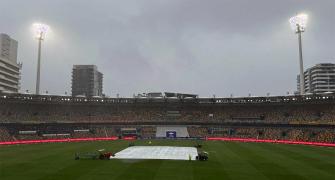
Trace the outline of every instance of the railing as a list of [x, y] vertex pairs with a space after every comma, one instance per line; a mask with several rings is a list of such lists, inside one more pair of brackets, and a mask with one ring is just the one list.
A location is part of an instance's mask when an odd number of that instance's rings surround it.
[[335, 93], [314, 94], [310, 95], [284, 96], [257, 97], [247, 97], [225, 98], [183, 98], [185, 99], [177, 98], [168, 98], [164, 97], [160, 98], [107, 98], [103, 97], [99, 98], [90, 97], [78, 97], [55, 95], [40, 95], [28, 94], [6, 93], [0, 93], [0, 101], [16, 101], [35, 102], [58, 103], [79, 103], [83, 104], [87, 103], [94, 104], [148, 104], [157, 103], [161, 104], [168, 103], [185, 103], [208, 104], [258, 104], [281, 103], [298, 103], [321, 102], [335, 102]]

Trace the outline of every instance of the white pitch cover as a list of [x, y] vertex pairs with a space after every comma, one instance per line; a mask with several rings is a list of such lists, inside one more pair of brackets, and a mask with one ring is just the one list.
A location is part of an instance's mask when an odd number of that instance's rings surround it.
[[163, 146], [133, 146], [125, 149], [117, 153], [116, 153], [114, 157], [111, 157], [111, 159], [159, 159], [180, 160], [188, 160], [191, 156], [191, 160], [195, 160], [197, 155], [198, 155], [197, 149], [193, 147], [183, 147]]

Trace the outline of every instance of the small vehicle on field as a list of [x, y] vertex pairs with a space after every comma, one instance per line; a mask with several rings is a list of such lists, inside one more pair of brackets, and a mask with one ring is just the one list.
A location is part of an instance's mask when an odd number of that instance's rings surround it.
[[103, 149], [101, 150], [99, 150], [95, 152], [87, 152], [75, 153], [75, 160], [86, 159], [91, 159], [95, 160], [97, 159], [104, 160], [108, 160], [111, 158], [109, 157], [114, 157], [115, 155], [114, 153], [110, 152], [105, 152], [105, 150]]

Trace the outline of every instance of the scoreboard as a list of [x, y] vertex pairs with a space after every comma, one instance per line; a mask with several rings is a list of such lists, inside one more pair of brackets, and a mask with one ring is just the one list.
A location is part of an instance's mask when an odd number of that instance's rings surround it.
[[166, 131], [166, 137], [169, 138], [176, 138], [176, 131]]

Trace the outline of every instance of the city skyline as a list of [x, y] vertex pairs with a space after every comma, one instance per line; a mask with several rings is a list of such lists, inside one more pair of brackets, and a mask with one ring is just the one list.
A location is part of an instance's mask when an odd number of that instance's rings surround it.
[[335, 29], [335, 25], [331, 21], [335, 19], [332, 9], [335, 5], [332, 0], [314, 1], [310, 0], [306, 1], [290, 0], [275, 2], [260, 0], [251, 2], [245, 1], [169, 1], [86, 1], [31, 1], [27, 2], [15, 1], [5, 1], [0, 8], [0, 20], [4, 25], [0, 30], [19, 42], [18, 61], [23, 63], [21, 84], [21, 91], [35, 92], [37, 44], [30, 30], [31, 24], [37, 21], [49, 24], [52, 29], [43, 43], [41, 78], [41, 93], [47, 91], [51, 94], [62, 94], [66, 91], [71, 93], [71, 72], [73, 64], [96, 64], [104, 75], [104, 94], [114, 97], [118, 94], [128, 97], [138, 93], [164, 91], [198, 94], [202, 97], [208, 97], [214, 94], [218, 97], [237, 96], [246, 96], [250, 94], [264, 97], [268, 92], [272, 95], [285, 95], [287, 91], [293, 93], [296, 89], [296, 76], [298, 72], [298, 62], [297, 39], [289, 24], [288, 19], [298, 13], [303, 12], [309, 14], [310, 19], [303, 37], [304, 59], [304, 70], [318, 63], [331, 63], [335, 61], [335, 56], [333, 51], [335, 39], [332, 33]]

